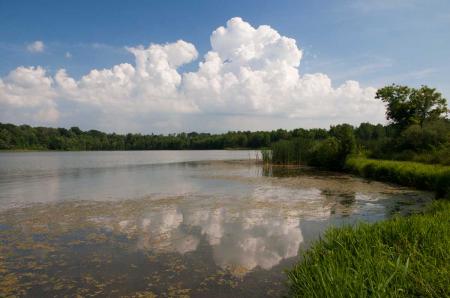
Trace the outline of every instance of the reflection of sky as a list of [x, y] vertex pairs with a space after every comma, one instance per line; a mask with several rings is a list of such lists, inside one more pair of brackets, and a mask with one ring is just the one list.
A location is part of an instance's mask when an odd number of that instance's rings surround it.
[[[27, 155], [0, 155], [0, 161], [9, 161], [0, 167], [0, 209], [12, 203], [68, 201], [64, 216], [58, 224], [64, 225], [64, 220], [76, 218], [100, 228], [117, 232], [137, 241], [136, 246], [139, 250], [160, 253], [175, 253], [184, 254], [199, 250], [203, 243], [211, 249], [215, 263], [222, 268], [241, 273], [257, 268], [270, 269], [286, 259], [296, 256], [301, 245], [318, 236], [317, 226], [337, 224], [345, 218], [347, 222], [381, 219], [395, 208], [395, 202], [405, 199], [411, 202], [415, 195], [426, 197], [422, 192], [407, 191], [380, 183], [371, 183], [345, 175], [310, 171], [276, 177], [274, 170], [271, 177], [265, 176], [261, 166], [254, 163], [243, 163], [218, 161], [167, 163], [173, 159], [194, 160], [220, 158], [225, 159], [248, 158], [248, 152], [185, 152], [175, 158], [177, 152], [149, 153], [105, 153], [97, 160], [98, 153], [36, 154], [34, 159]], [[96, 209], [87, 212], [77, 205], [80, 199], [90, 202]], [[46, 222], [53, 220], [54, 215], [44, 211], [32, 216], [42, 216]], [[26, 172], [27, 162], [31, 163], [30, 171]], [[89, 163], [81, 157], [87, 155]], [[310, 222], [317, 222], [316, 228]], [[157, 205], [158, 200], [165, 204]], [[167, 198], [179, 198], [172, 201]]]
[[206, 191], [214, 192], [217, 190], [222, 191], [229, 187], [229, 183], [221, 183], [217, 180], [206, 181], [206, 178], [196, 177], [199, 173], [209, 173], [213, 168], [203, 161], [212, 160], [224, 160], [241, 159], [248, 160], [249, 156], [253, 156], [254, 151], [225, 151], [160, 151], [116, 152], [42, 152], [20, 153], [0, 153], [0, 204], [15, 204], [35, 202], [43, 202], [67, 200], [103, 200], [137, 198], [148, 195], [161, 194], [175, 195]]
[[[300, 243], [304, 240], [299, 226], [300, 222], [298, 218], [284, 216], [281, 211], [254, 209], [235, 211], [222, 207], [210, 210], [204, 209], [181, 208], [179, 207], [165, 208], [148, 214], [142, 218], [122, 220], [116, 224], [112, 223], [107, 224], [111, 226], [116, 225], [119, 231], [126, 234], [138, 234], [138, 249], [151, 250], [158, 252], [177, 252], [183, 254], [195, 250], [203, 237], [211, 247], [216, 264], [224, 269], [240, 267], [246, 270], [250, 270], [258, 266], [264, 269], [270, 269], [284, 259], [296, 256]], [[190, 229], [183, 229], [183, 227], [190, 227]]]
[[[346, 192], [339, 192], [314, 188], [295, 188], [278, 185], [264, 185], [255, 183], [252, 191], [238, 199], [234, 196], [189, 196], [179, 202], [162, 207], [153, 207], [135, 216], [123, 217], [110, 217], [97, 223], [138, 239], [137, 249], [159, 253], [178, 253], [183, 254], [197, 250], [204, 240], [211, 249], [215, 263], [223, 269], [243, 269], [245, 273], [255, 268], [269, 269], [277, 265], [283, 260], [296, 256], [304, 238], [302, 222], [314, 222], [324, 227], [331, 223], [338, 224], [341, 219], [346, 219], [348, 223], [360, 220], [382, 219], [389, 211], [382, 194]], [[324, 230], [311, 225], [305, 227], [316, 229], [315, 232], [306, 231], [308, 237], [317, 238], [317, 233]], [[236, 270], [242, 274], [243, 270]], [[392, 199], [397, 199], [393, 194]]]

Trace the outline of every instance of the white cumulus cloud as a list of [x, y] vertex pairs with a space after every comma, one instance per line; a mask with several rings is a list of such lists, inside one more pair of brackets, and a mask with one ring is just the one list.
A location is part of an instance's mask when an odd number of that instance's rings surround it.
[[57, 90], [55, 90], [54, 81], [52, 77], [47, 75], [45, 70], [40, 67], [18, 67], [1, 80], [0, 78], [0, 105], [1, 109], [0, 116], [6, 120], [13, 122], [18, 119], [25, 122], [54, 123], [59, 119], [59, 112], [56, 107], [56, 99], [58, 95]]
[[43, 42], [38, 40], [27, 45], [27, 50], [32, 53], [37, 53], [44, 52], [45, 46]]
[[[224, 129], [264, 129], [291, 126], [327, 126], [334, 123], [345, 122], [356, 124], [365, 121], [381, 122], [384, 118], [384, 105], [374, 99], [375, 89], [370, 87], [365, 88], [355, 81], [348, 81], [340, 86], [334, 87], [329, 77], [323, 73], [302, 74], [300, 70], [302, 50], [294, 39], [283, 36], [270, 26], [263, 25], [256, 28], [237, 17], [229, 20], [225, 25], [214, 30], [210, 37], [211, 48], [200, 61], [195, 71], [181, 72], [180, 67], [198, 59], [198, 53], [194, 45], [182, 40], [173, 43], [126, 47], [135, 58], [135, 64], [123, 63], [108, 69], [94, 69], [79, 79], [72, 78], [65, 69], [58, 70], [54, 76], [49, 75], [40, 67], [19, 67], [0, 81], [0, 104], [21, 116], [16, 121], [31, 123], [30, 113], [35, 112], [33, 118], [64, 124], [64, 115], [76, 114], [81, 123], [87, 108], [97, 114], [91, 125], [95, 128], [103, 128], [125, 130], [129, 128], [151, 131], [156, 128], [160, 131], [189, 130], [207, 127], [211, 130], [218, 130], [221, 124], [234, 124]], [[261, 118], [264, 122], [271, 127], [261, 126]], [[164, 128], [158, 127], [159, 123], [166, 123]], [[22, 113], [25, 108], [29, 113]]]

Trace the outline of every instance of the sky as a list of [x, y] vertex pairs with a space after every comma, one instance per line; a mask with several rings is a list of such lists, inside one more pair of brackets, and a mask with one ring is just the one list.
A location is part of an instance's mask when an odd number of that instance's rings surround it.
[[418, 87], [423, 84], [436, 88], [450, 99], [450, 0], [405, 0], [223, 1], [12, 1], [0, 0], [0, 122], [58, 127], [78, 126], [82, 129], [97, 129], [109, 132], [173, 133], [194, 131], [215, 133], [233, 130], [260, 130], [323, 127], [345, 122], [356, 125], [362, 122], [385, 123], [385, 107], [374, 96], [377, 88], [394, 83]]

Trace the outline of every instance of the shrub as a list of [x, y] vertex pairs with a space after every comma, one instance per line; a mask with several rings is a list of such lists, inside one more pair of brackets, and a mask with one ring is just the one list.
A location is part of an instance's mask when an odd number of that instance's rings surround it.
[[312, 150], [310, 159], [308, 162], [308, 164], [313, 166], [331, 169], [339, 169], [340, 165], [339, 152], [340, 148], [339, 143], [337, 139], [333, 137], [331, 137], [315, 145]]

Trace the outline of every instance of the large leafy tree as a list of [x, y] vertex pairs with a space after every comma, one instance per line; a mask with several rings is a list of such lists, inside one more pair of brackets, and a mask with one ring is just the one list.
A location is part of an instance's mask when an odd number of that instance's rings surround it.
[[414, 89], [410, 97], [411, 103], [413, 107], [415, 114], [415, 121], [419, 123], [422, 127], [425, 120], [435, 120], [441, 118], [447, 114], [447, 104], [446, 100], [441, 93], [437, 92], [435, 88], [430, 88], [426, 86], [422, 86], [420, 89], [416, 90]]
[[388, 120], [390, 120], [401, 127], [405, 127], [411, 124], [419, 124], [422, 126], [426, 120], [433, 120], [443, 118], [447, 115], [447, 104], [446, 100], [441, 93], [437, 92], [435, 88], [431, 88], [427, 86], [423, 86], [418, 89], [393, 84], [382, 88], [377, 91], [376, 98], [381, 100], [386, 103], [386, 115]]

